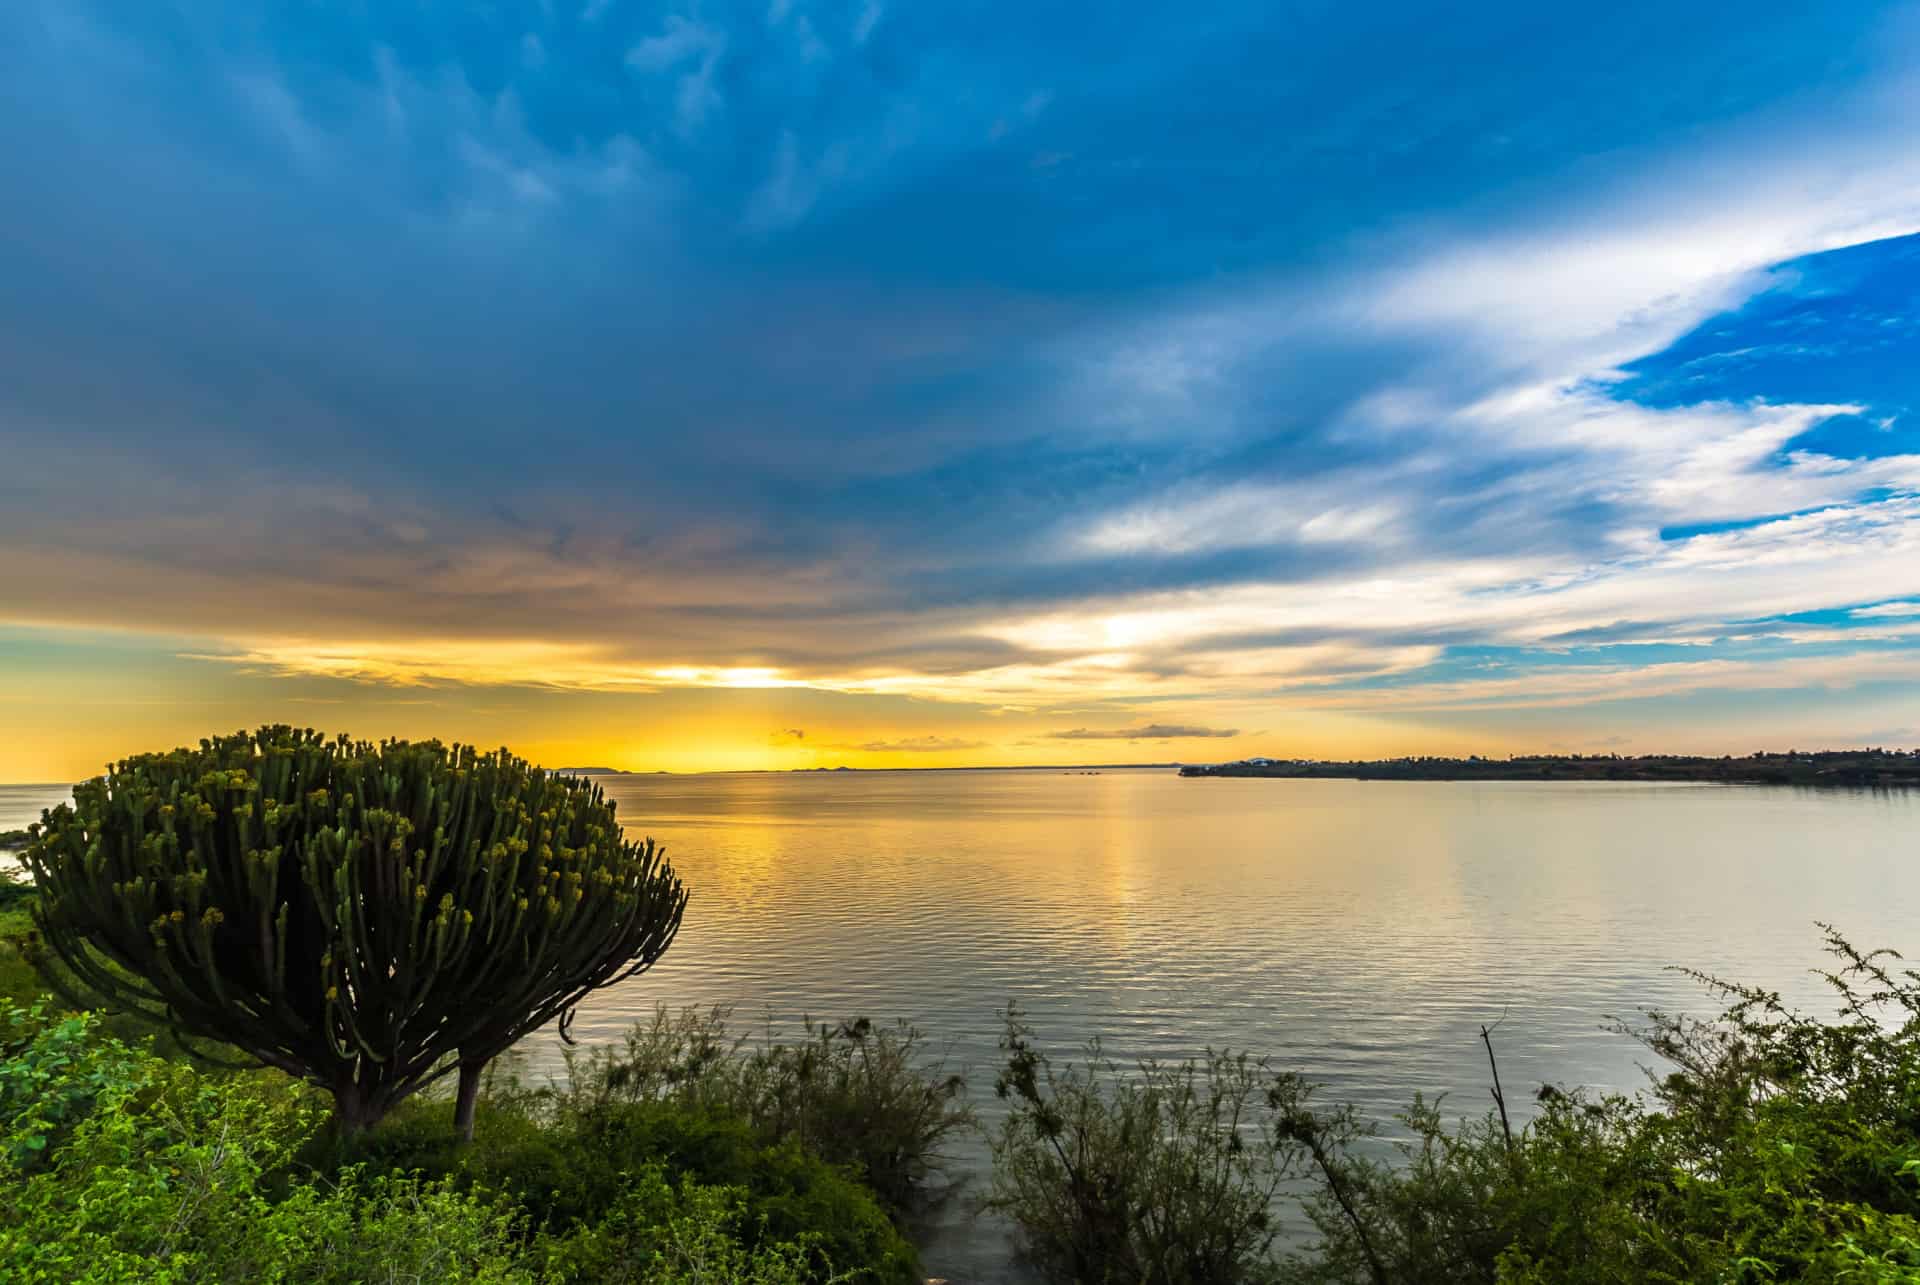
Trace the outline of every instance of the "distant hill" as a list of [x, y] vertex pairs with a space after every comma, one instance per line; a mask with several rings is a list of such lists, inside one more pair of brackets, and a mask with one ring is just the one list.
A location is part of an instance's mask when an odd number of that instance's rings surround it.
[[1412, 757], [1372, 761], [1334, 761], [1255, 758], [1213, 765], [1188, 765], [1179, 770], [1182, 777], [1337, 778], [1370, 780], [1499, 781], [1679, 781], [1826, 786], [1920, 786], [1920, 751], [1868, 749], [1845, 751], [1761, 753], [1740, 757], [1579, 755], [1497, 758]]
[[554, 773], [564, 775], [629, 775], [634, 774], [625, 770], [604, 766], [570, 766], [552, 769]]

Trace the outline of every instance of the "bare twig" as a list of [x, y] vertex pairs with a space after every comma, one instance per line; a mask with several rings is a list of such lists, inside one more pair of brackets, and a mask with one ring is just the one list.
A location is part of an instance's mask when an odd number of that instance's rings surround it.
[[1514, 1143], [1507, 1106], [1501, 1085], [1490, 1033], [1505, 1021], [1507, 1015], [1504, 1011], [1502, 1018], [1490, 1027], [1482, 1023], [1480, 1033], [1487, 1050], [1493, 1082], [1491, 1092], [1498, 1108], [1508, 1156], [1511, 1160], [1514, 1155]]

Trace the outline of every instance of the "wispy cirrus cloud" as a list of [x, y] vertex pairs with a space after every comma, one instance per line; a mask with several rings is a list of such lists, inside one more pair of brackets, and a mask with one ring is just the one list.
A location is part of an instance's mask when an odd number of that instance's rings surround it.
[[826, 746], [821, 748], [855, 751], [872, 754], [936, 754], [987, 748], [987, 742], [956, 737], [929, 734], [891, 739], [883, 739], [849, 744]]
[[726, 33], [716, 28], [680, 15], [668, 15], [661, 31], [635, 44], [626, 55], [626, 65], [643, 74], [675, 73], [678, 77], [675, 98], [675, 124], [680, 135], [690, 138], [725, 102], [714, 81], [727, 47]]
[[1046, 735], [1055, 740], [1155, 740], [1231, 738], [1241, 734], [1236, 730], [1174, 724], [1148, 724], [1136, 727], [1096, 729], [1083, 727], [1066, 730], [1049, 731]]

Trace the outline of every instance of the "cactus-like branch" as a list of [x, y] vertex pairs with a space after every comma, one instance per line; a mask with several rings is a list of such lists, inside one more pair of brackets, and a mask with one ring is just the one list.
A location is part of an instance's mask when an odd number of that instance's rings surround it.
[[343, 1125], [362, 1126], [454, 1065], [477, 1068], [531, 1031], [568, 1014], [591, 991], [649, 968], [673, 942], [688, 896], [652, 840], [628, 841], [600, 788], [582, 779], [554, 777], [509, 754], [435, 742], [371, 744], [278, 725], [127, 760], [75, 789], [75, 803], [46, 812], [25, 854], [40, 893], [35, 923], [66, 972], [119, 1006], [166, 1021], [182, 1033], [219, 1040], [334, 1091]]

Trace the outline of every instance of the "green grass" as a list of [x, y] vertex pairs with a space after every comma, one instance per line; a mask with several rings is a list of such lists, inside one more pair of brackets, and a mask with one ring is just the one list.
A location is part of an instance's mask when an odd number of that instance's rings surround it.
[[46, 991], [45, 985], [23, 955], [23, 943], [32, 926], [26, 898], [9, 898], [0, 902], [0, 1000], [9, 1000], [24, 1006]]

